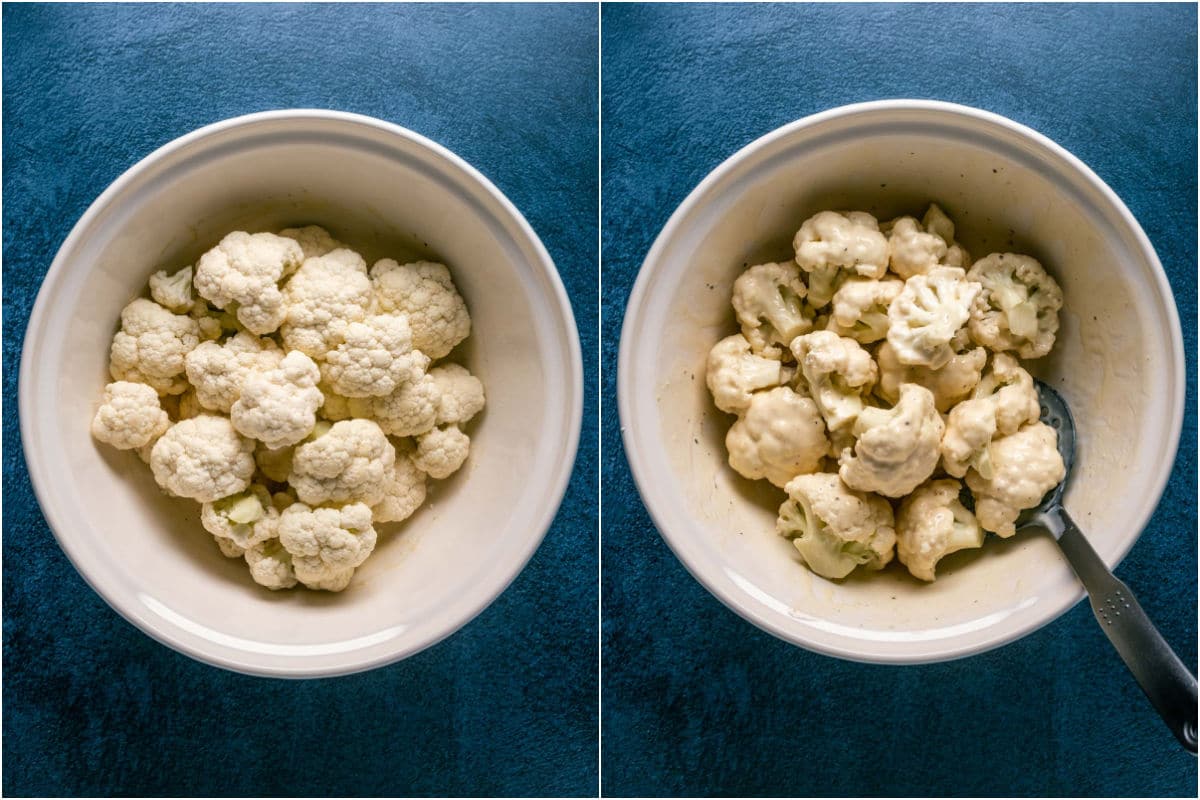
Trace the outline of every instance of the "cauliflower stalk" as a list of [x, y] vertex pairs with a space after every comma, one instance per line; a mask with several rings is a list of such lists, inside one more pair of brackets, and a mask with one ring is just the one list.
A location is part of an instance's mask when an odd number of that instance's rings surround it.
[[829, 579], [843, 579], [860, 565], [875, 571], [881, 569], [892, 560], [896, 541], [892, 508], [883, 498], [851, 490], [833, 473], [799, 475], [785, 486], [788, 498], [779, 509], [776, 532], [790, 540], [812, 571]]
[[899, 561], [904, 564], [913, 576], [925, 581], [934, 581], [937, 562], [949, 554], [965, 549], [983, 547], [985, 534], [974, 514], [963, 506], [959, 499], [961, 485], [957, 480], [944, 479], [931, 481], [917, 489], [902, 502], [896, 520], [896, 550]]

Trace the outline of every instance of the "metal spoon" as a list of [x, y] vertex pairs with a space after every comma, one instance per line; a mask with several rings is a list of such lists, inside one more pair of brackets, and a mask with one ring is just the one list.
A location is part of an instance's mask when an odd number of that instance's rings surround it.
[[[1039, 506], [1022, 513], [1016, 524], [1018, 530], [1033, 527], [1043, 528], [1053, 535], [1088, 594], [1093, 611], [1101, 627], [1157, 711], [1183, 746], [1192, 753], [1197, 753], [1197, 681], [1158, 632], [1127, 586], [1111, 573], [1063, 507], [1061, 501], [1067, 479], [1045, 496]], [[1036, 381], [1041, 403], [1041, 420], [1058, 431], [1058, 446], [1069, 477], [1074, 454], [1075, 430], [1071, 414], [1065, 402], [1055, 391], [1040, 381]]]

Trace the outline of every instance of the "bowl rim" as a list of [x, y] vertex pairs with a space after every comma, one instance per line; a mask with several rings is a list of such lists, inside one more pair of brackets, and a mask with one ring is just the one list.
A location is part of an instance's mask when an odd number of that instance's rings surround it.
[[692, 577], [729, 609], [767, 633], [808, 650], [851, 661], [887, 664], [923, 664], [954, 660], [984, 653], [1025, 637], [1061, 617], [1086, 595], [1080, 584], [1072, 596], [1039, 619], [1033, 619], [992, 640], [976, 644], [955, 643], [953, 637], [920, 653], [896, 652], [892, 653], [864, 652], [846, 644], [856, 640], [840, 638], [832, 642], [809, 640], [778, 623], [775, 617], [746, 602], [744, 596], [731, 594], [707, 575], [705, 562], [691, 552], [688, 537], [670, 530], [666, 515], [669, 505], [656, 491], [653, 477], [636, 441], [634, 411], [637, 388], [634, 377], [636, 343], [633, 329], [639, 324], [653, 277], [661, 257], [686, 219], [712, 189], [755, 153], [798, 132], [836, 120], [888, 111], [924, 112], [949, 119], [966, 119], [993, 125], [1019, 136], [1063, 161], [1108, 203], [1129, 228], [1140, 252], [1152, 269], [1157, 294], [1164, 302], [1173, 352], [1170, 359], [1177, 379], [1168, 431], [1172, 444], [1159, 472], [1150, 483], [1154, 500], [1137, 525], [1137, 533], [1124, 544], [1108, 566], [1115, 569], [1136, 542], [1154, 514], [1171, 474], [1181, 439], [1186, 389], [1186, 374], [1182, 333], [1175, 297], [1161, 263], [1148, 237], [1126, 205], [1100, 177], [1077, 157], [1045, 135], [1000, 114], [965, 105], [936, 100], [894, 98], [847, 104], [809, 115], [779, 127], [744, 145], [707, 174], [671, 214], [643, 260], [626, 304], [621, 333], [617, 370], [618, 406], [623, 449], [641, 499], [661, 537]]
[[[494, 602], [525, 568], [556, 518], [572, 476], [581, 433], [583, 409], [583, 372], [580, 340], [570, 299], [553, 259], [525, 217], [490, 180], [454, 152], [428, 138], [392, 122], [357, 113], [317, 108], [287, 108], [249, 113], [206, 124], [156, 148], [118, 176], [86, 209], [63, 241], [41, 283], [25, 329], [18, 378], [19, 433], [30, 482], [44, 518], [58, 544], [84, 582], [116, 613], [147, 636], [202, 663], [249, 675], [293, 679], [343, 676], [386, 666], [427, 649], [464, 627]], [[545, 295], [568, 334], [564, 346], [563, 370], [568, 379], [563, 387], [567, 407], [564, 419], [568, 435], [558, 453], [558, 463], [544, 494], [548, 501], [531, 526], [532, 533], [510, 559], [498, 563], [506, 567], [493, 581], [477, 584], [473, 602], [439, 627], [414, 640], [377, 654], [362, 648], [334, 654], [337, 663], [320, 666], [306, 665], [300, 657], [284, 665], [255, 663], [255, 654], [239, 650], [240, 658], [209, 652], [177, 634], [186, 630], [177, 622], [159, 617], [155, 625], [127, 609], [114, 591], [97, 583], [83, 567], [83, 555], [60, 530], [63, 526], [40, 454], [25, 445], [33, 439], [36, 414], [31, 355], [42, 340], [51, 299], [48, 288], [56, 285], [67, 267], [66, 261], [94, 222], [127, 187], [162, 160], [204, 139], [264, 123], [305, 123], [314, 121], [332, 122], [388, 134], [429, 153], [476, 190], [481, 190], [500, 209], [497, 218], [512, 225], [515, 239], [528, 247], [534, 256], [531, 266], [538, 271], [549, 292]]]

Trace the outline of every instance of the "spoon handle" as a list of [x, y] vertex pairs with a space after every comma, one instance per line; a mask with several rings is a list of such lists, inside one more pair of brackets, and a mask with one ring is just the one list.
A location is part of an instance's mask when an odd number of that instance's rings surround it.
[[1050, 526], [1074, 571], [1087, 590], [1093, 611], [1101, 627], [1157, 711], [1183, 746], [1192, 753], [1197, 753], [1197, 681], [1159, 633], [1127, 586], [1113, 575], [1066, 512], [1060, 506], [1057, 510], [1061, 523], [1061, 533]]

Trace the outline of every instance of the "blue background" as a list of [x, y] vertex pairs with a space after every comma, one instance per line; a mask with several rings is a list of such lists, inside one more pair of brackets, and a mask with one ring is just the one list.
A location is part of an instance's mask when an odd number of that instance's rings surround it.
[[1169, 274], [1182, 319], [1190, 371], [1184, 433], [1170, 486], [1149, 528], [1118, 571], [1193, 671], [1196, 663], [1196, 142], [1196, 11], [1194, 6], [645, 6], [605, 5], [602, 12], [604, 426], [603, 431], [603, 783], [605, 794], [1164, 795], [1196, 795], [1197, 760], [1177, 747], [1108, 643], [1084, 602], [1044, 630], [997, 651], [953, 663], [903, 668], [854, 664], [819, 656], [776, 640], [725, 609], [688, 575], [661, 540], [635, 495], [622, 449], [615, 409], [615, 368], [623, 309], [642, 259], [672, 211], [705, 175], [740, 147], [795, 118], [847, 103], [893, 97], [935, 98], [982, 107], [1036, 128], [1076, 154], [1116, 190], [1145, 228]]
[[[3, 13], [4, 125], [4, 682], [3, 794], [241, 795], [594, 794], [596, 789], [597, 591], [596, 480], [597, 7], [593, 6], [5, 6]], [[17, 433], [16, 382], [22, 337], [33, 298], [58, 246], [90, 202], [128, 167], [160, 145], [206, 123], [258, 110], [288, 107], [327, 107], [372, 115], [404, 125], [447, 146], [487, 175], [525, 214], [555, 260], [573, 301], [587, 369], [583, 436], [574, 477], [556, 522], [528, 567], [492, 606], [452, 638], [399, 664], [347, 678], [294, 682], [247, 677], [204, 666], [157, 644], [118, 617], [82, 581], [59, 550], [33, 499]]]

